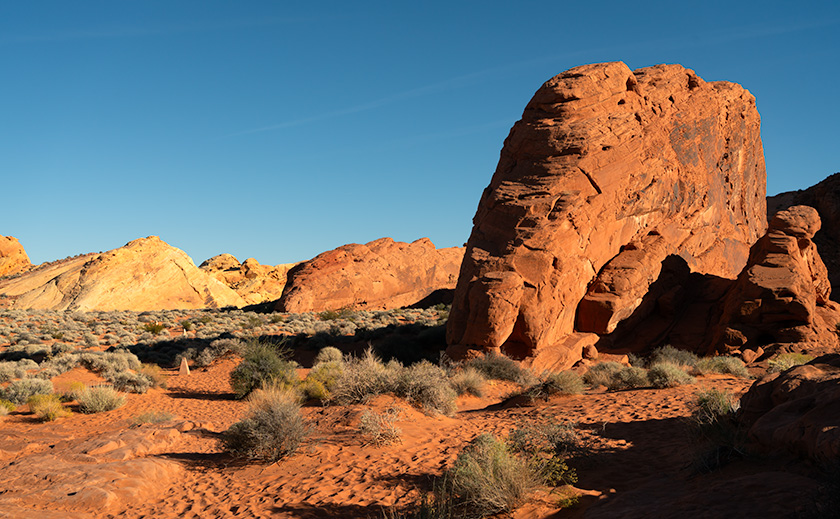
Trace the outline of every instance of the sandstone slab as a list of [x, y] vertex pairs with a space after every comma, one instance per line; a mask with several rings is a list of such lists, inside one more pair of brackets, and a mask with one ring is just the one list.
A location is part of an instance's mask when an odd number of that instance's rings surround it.
[[22, 246], [16, 238], [9, 236], [0, 236], [0, 278], [20, 273], [28, 270], [31, 266], [29, 258]]

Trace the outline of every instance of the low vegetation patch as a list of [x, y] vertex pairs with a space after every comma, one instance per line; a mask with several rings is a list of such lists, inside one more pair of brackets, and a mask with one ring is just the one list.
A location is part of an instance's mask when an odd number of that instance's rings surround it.
[[301, 413], [301, 405], [298, 393], [290, 389], [274, 387], [255, 391], [249, 398], [246, 418], [233, 424], [222, 436], [222, 443], [225, 449], [233, 453], [247, 458], [272, 462], [293, 454], [298, 448], [309, 432]]
[[298, 365], [294, 362], [283, 358], [286, 352], [281, 352], [275, 345], [256, 341], [247, 346], [243, 355], [243, 361], [230, 373], [230, 382], [237, 398], [243, 398], [255, 390], [267, 385], [273, 385], [293, 387], [300, 381], [296, 372]]
[[696, 367], [698, 361], [700, 360], [698, 356], [691, 352], [675, 348], [669, 344], [655, 349], [652, 353], [648, 364], [652, 366], [661, 363], [666, 363], [693, 368]]
[[730, 374], [742, 378], [750, 378], [750, 375], [743, 361], [735, 357], [729, 356], [716, 356], [714, 357], [705, 357], [698, 360], [695, 366], [696, 370], [702, 374], [714, 373], [723, 374]]
[[497, 380], [508, 381], [525, 384], [532, 382], [535, 378], [530, 371], [522, 368], [519, 363], [503, 355], [492, 354], [488, 354], [481, 357], [477, 357], [466, 362], [465, 366], [473, 368], [483, 374], [486, 379], [493, 380]]
[[110, 411], [118, 408], [125, 404], [125, 397], [119, 394], [113, 387], [109, 386], [100, 385], [87, 388], [78, 396], [79, 411], [89, 414]]
[[583, 379], [576, 373], [572, 371], [564, 371], [562, 372], [543, 374], [537, 383], [530, 386], [515, 395], [523, 395], [532, 400], [543, 399], [556, 395], [573, 395], [582, 393], [585, 387]]
[[163, 411], [146, 411], [134, 417], [132, 421], [134, 425], [153, 424], [164, 423], [174, 419], [176, 415]]
[[718, 469], [732, 460], [744, 457], [746, 453], [746, 432], [737, 420], [735, 415], [739, 407], [739, 403], [729, 392], [716, 389], [710, 389], [696, 393], [695, 408], [691, 417], [692, 429], [700, 445], [699, 453], [695, 462], [695, 469], [700, 472], [707, 472]]
[[45, 395], [53, 393], [53, 384], [48, 380], [37, 378], [25, 378], [11, 381], [6, 388], [0, 389], [0, 399], [7, 400], [17, 405], [22, 405], [31, 397], [37, 395]]
[[71, 415], [71, 411], [64, 406], [59, 395], [55, 394], [41, 394], [30, 397], [27, 401], [31, 412], [35, 414], [38, 419], [45, 422], [51, 421]]
[[649, 387], [650, 383], [645, 369], [631, 366], [623, 366], [620, 370], [613, 372], [607, 384], [608, 390], [613, 391]]
[[647, 374], [650, 384], [655, 388], [666, 388], [695, 383], [695, 378], [687, 373], [681, 366], [667, 362], [661, 362], [652, 366]]
[[801, 353], [783, 353], [768, 361], [769, 366], [768, 373], [773, 373], [785, 371], [790, 368], [798, 365], [802, 365], [814, 359], [813, 356]]
[[402, 431], [396, 424], [400, 412], [399, 408], [393, 407], [389, 407], [384, 412], [380, 413], [370, 410], [366, 410], [360, 417], [359, 431], [365, 444], [379, 446], [402, 442], [401, 437]]
[[482, 373], [476, 369], [471, 367], [467, 367], [453, 372], [449, 376], [450, 383], [458, 396], [465, 395], [470, 395], [478, 397], [483, 397], [483, 389], [486, 383], [486, 379]]
[[625, 366], [617, 362], [607, 361], [609, 362], [600, 362], [589, 368], [583, 377], [583, 381], [593, 387], [604, 386], [609, 387], [611, 381], [616, 373], [622, 370]]

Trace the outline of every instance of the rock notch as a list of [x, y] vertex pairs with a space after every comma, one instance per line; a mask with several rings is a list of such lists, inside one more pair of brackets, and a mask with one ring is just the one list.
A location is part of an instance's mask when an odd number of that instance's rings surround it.
[[12, 308], [90, 311], [128, 310], [136, 311], [244, 306], [244, 301], [231, 289], [195, 266], [187, 254], [167, 244], [155, 236], [131, 241], [123, 247], [99, 254], [83, 256], [34, 269], [16, 278], [0, 281], [0, 293], [10, 299]]
[[0, 236], [0, 278], [3, 277], [21, 273], [29, 269], [31, 265], [29, 258], [24, 249], [15, 237]]
[[437, 290], [454, 288], [464, 249], [455, 247], [438, 249], [425, 237], [411, 243], [397, 242], [390, 238], [382, 238], [363, 245], [351, 244], [323, 253], [308, 261], [300, 263], [289, 271], [288, 280], [282, 295], [276, 306], [277, 311], [297, 313], [328, 310], [349, 307], [357, 309], [390, 309], [411, 305], [425, 298]]
[[286, 281], [287, 273], [297, 263], [283, 264], [275, 266], [261, 265], [255, 258], [250, 258], [241, 263], [231, 254], [220, 254], [203, 262], [199, 268], [228, 286], [239, 294], [248, 305], [253, 305], [277, 300], [281, 297]]
[[458, 281], [446, 335], [453, 353], [463, 347], [500, 351], [517, 358], [533, 356], [542, 350], [589, 342], [575, 332], [607, 334], [640, 305], [651, 284], [659, 278], [665, 257], [679, 255], [692, 272], [734, 278], [746, 264], [750, 246], [766, 229], [764, 157], [759, 133], [760, 121], [753, 96], [739, 85], [725, 82], [705, 82], [692, 71], [677, 65], [662, 65], [631, 71], [624, 63], [616, 62], [576, 67], [549, 80], [537, 92], [506, 139], [496, 172], [481, 198]]

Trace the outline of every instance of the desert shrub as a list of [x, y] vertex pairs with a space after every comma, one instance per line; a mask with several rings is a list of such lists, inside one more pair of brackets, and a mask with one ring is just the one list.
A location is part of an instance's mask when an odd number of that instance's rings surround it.
[[568, 421], [558, 422], [552, 418], [544, 422], [521, 425], [512, 431], [508, 438], [508, 443], [515, 452], [520, 452], [526, 455], [534, 471], [547, 485], [556, 486], [577, 483], [577, 472], [567, 465], [567, 458], [582, 453], [581, 440], [576, 430], [577, 423]]
[[454, 413], [456, 409], [455, 401], [457, 394], [450, 384], [445, 371], [441, 368], [427, 361], [422, 361], [399, 370], [396, 387], [394, 392], [399, 396], [403, 397], [412, 404], [417, 405], [429, 412], [450, 415]]
[[335, 362], [340, 363], [344, 361], [343, 353], [339, 349], [332, 346], [328, 346], [321, 349], [316, 356], [314, 360], [314, 365], [326, 362]]
[[377, 413], [367, 409], [360, 417], [359, 431], [363, 439], [365, 444], [379, 446], [401, 442], [401, 437], [402, 431], [395, 423], [399, 416], [399, 409], [391, 406], [382, 413]]
[[60, 397], [56, 394], [41, 394], [30, 397], [27, 401], [31, 412], [33, 412], [40, 421], [53, 421], [59, 418], [65, 417], [71, 414], [70, 410], [64, 407]]
[[135, 354], [125, 351], [121, 351], [98, 352], [87, 352], [79, 354], [80, 363], [91, 371], [104, 374], [111, 372], [122, 372], [132, 370], [137, 370], [141, 368], [141, 363]]
[[691, 352], [677, 349], [669, 345], [665, 345], [654, 350], [649, 361], [650, 366], [661, 363], [668, 363], [681, 366], [695, 367], [699, 360], [698, 356]]
[[0, 399], [0, 415], [6, 415], [11, 412], [15, 411], [17, 407], [15, 404], [8, 400]]
[[88, 388], [84, 383], [76, 381], [72, 381], [63, 393], [65, 400], [70, 401], [76, 401], [80, 398], [78, 397]]
[[624, 368], [625, 366], [617, 362], [607, 361], [609, 362], [600, 362], [589, 368], [583, 377], [583, 381], [593, 387], [602, 386], [608, 386], [613, 377], [613, 375]]
[[164, 411], [146, 411], [133, 418], [132, 422], [136, 425], [164, 423], [172, 420], [176, 417], [172, 414]]
[[668, 388], [688, 384], [694, 384], [695, 378], [690, 375], [683, 369], [680, 366], [666, 362], [660, 362], [652, 366], [648, 372], [647, 375], [651, 385], [656, 388]]
[[253, 342], [246, 347], [242, 362], [230, 373], [230, 382], [237, 398], [242, 398], [266, 384], [294, 386], [298, 383], [297, 364], [292, 361], [283, 359], [275, 346], [271, 344]]
[[290, 389], [273, 388], [255, 391], [249, 399], [246, 418], [234, 424], [222, 434], [222, 442], [225, 449], [239, 455], [254, 459], [269, 461], [276, 461], [295, 452], [308, 433], [307, 429], [300, 411], [300, 403], [298, 394]]
[[53, 394], [53, 385], [51, 381], [37, 378], [23, 378], [11, 382], [8, 386], [0, 391], [0, 399], [7, 400], [17, 405], [21, 405], [34, 395]]
[[343, 405], [357, 403], [363, 403], [378, 395], [395, 392], [398, 377], [402, 367], [399, 363], [393, 362], [385, 364], [369, 349], [361, 357], [348, 359], [345, 363], [343, 372], [336, 382], [332, 392], [335, 401]]
[[449, 379], [450, 383], [458, 396], [467, 394], [479, 397], [483, 396], [483, 388], [486, 383], [486, 379], [482, 373], [476, 369], [471, 367], [467, 367], [450, 374]]
[[768, 361], [769, 366], [768, 373], [782, 372], [794, 366], [805, 364], [814, 359], [814, 357], [803, 353], [783, 353]]
[[329, 361], [317, 363], [310, 371], [307, 376], [307, 379], [311, 379], [320, 382], [329, 392], [333, 389], [344, 372], [344, 362]]
[[355, 312], [349, 307], [339, 309], [335, 310], [326, 310], [319, 313], [318, 316], [321, 321], [330, 321], [343, 319], [348, 320], [352, 320], [355, 316]]
[[465, 516], [482, 517], [502, 512], [509, 512], [521, 503], [531, 489], [538, 485], [539, 480], [528, 463], [511, 452], [505, 443], [488, 434], [482, 434], [475, 438], [458, 456], [453, 465], [447, 472], [447, 476], [451, 482], [453, 493], [458, 496], [459, 505]]
[[143, 325], [143, 330], [152, 334], [157, 335], [167, 328], [164, 324], [156, 322], [150, 322]]
[[715, 389], [710, 389], [696, 393], [695, 407], [691, 418], [692, 428], [701, 446], [694, 464], [696, 470], [703, 472], [715, 470], [732, 460], [745, 456], [746, 432], [736, 419], [735, 415], [739, 407], [739, 402], [728, 392]]
[[110, 373], [106, 378], [113, 386], [118, 391], [137, 393], [142, 394], [147, 392], [149, 388], [153, 387], [153, 382], [145, 374], [133, 372], [121, 372], [119, 373]]
[[643, 387], [647, 387], [650, 383], [648, 379], [646, 370], [642, 368], [624, 366], [613, 374], [607, 385], [608, 389], [612, 391], [638, 388]]
[[321, 402], [327, 402], [331, 396], [330, 392], [321, 381], [307, 377], [296, 388], [303, 396], [305, 400], [317, 400]]
[[696, 370], [703, 374], [711, 373], [730, 374], [742, 378], [751, 378], [745, 364], [742, 360], [731, 356], [716, 356], [714, 357], [706, 357], [698, 360], [696, 364]]
[[481, 357], [477, 357], [468, 361], [464, 366], [473, 368], [482, 373], [487, 379], [509, 381], [523, 383], [533, 378], [529, 371], [522, 369], [519, 363], [503, 355], [489, 354]]
[[80, 394], [77, 400], [79, 405], [79, 410], [83, 413], [89, 414], [110, 411], [121, 407], [125, 402], [125, 397], [119, 394], [113, 387], [101, 385], [89, 387]]
[[179, 322], [184, 331], [191, 331], [194, 326], [192, 322], [188, 320], [183, 320]]
[[565, 371], [561, 372], [544, 374], [537, 383], [530, 386], [520, 393], [531, 399], [543, 399], [555, 395], [570, 395], [579, 394], [583, 392], [585, 386], [582, 378], [576, 373], [572, 371]]

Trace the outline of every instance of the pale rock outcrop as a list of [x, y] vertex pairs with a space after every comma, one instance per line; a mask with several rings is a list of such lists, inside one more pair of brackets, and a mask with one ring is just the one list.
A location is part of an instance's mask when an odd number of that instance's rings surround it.
[[129, 242], [126, 246], [99, 254], [88, 255], [46, 265], [14, 279], [0, 280], [0, 293], [10, 299], [12, 308], [90, 311], [127, 310], [141, 311], [152, 310], [244, 306], [244, 300], [230, 288], [196, 267], [187, 254], [154, 236]]
[[254, 258], [250, 258], [241, 263], [233, 256], [229, 254], [220, 254], [204, 262], [198, 267], [228, 286], [239, 294], [248, 305], [253, 305], [276, 300], [281, 297], [286, 281], [287, 273], [297, 263], [283, 264], [274, 266], [262, 265]]
[[29, 258], [24, 249], [17, 239], [13, 237], [0, 236], [0, 278], [20, 273], [29, 269], [31, 265]]
[[[516, 358], [533, 357], [548, 348], [576, 348], [591, 341], [571, 335], [580, 331], [606, 335], [637, 309], [668, 256], [680, 255], [692, 272], [734, 278], [746, 263], [750, 246], [766, 229], [764, 157], [759, 133], [760, 121], [753, 96], [739, 85], [723, 82], [706, 83], [690, 70], [677, 65], [662, 65], [631, 71], [624, 63], [618, 62], [579, 66], [552, 78], [539, 89], [506, 139], [496, 172], [481, 198], [459, 278], [447, 331], [449, 345], [501, 351]], [[552, 356], [574, 362], [581, 350]]]
[[456, 247], [438, 249], [425, 237], [411, 243], [397, 242], [390, 238], [383, 238], [364, 244], [349, 244], [321, 254], [310, 260], [299, 264], [290, 270], [283, 294], [276, 306], [277, 311], [300, 313], [350, 307], [356, 309], [391, 309], [410, 305], [423, 299], [436, 290], [454, 288], [464, 249]]

